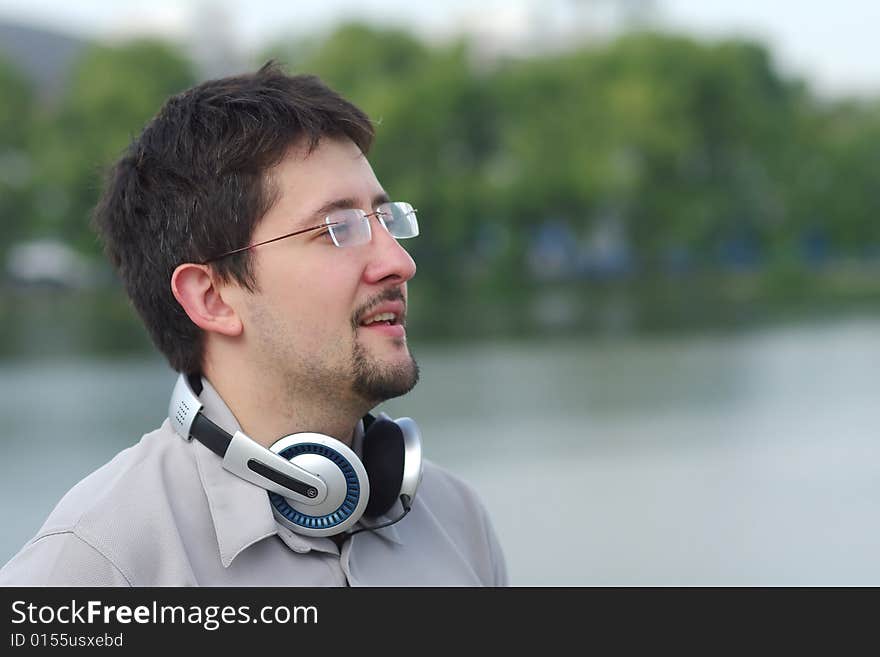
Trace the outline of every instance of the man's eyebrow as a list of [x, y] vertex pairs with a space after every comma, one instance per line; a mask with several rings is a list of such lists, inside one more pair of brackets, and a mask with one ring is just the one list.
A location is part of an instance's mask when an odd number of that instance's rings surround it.
[[[322, 222], [326, 215], [334, 210], [358, 208], [361, 205], [358, 199], [350, 198], [344, 198], [336, 199], [325, 204], [313, 213], [305, 220], [302, 222], [303, 226]], [[381, 204], [389, 202], [390, 198], [387, 193], [383, 192], [378, 194], [373, 198], [371, 210]]]

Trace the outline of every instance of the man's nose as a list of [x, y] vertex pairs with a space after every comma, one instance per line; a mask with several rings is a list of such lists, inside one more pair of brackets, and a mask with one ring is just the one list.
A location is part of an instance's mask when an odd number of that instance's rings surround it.
[[386, 229], [377, 216], [371, 218], [372, 224], [371, 228], [372, 238], [368, 247], [370, 251], [370, 258], [365, 271], [365, 277], [369, 283], [378, 283], [386, 280], [398, 284], [405, 283], [415, 275], [416, 267], [414, 260], [395, 238]]

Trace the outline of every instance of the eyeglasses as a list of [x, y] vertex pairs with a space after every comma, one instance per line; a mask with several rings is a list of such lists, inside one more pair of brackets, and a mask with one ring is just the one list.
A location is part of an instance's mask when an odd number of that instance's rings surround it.
[[361, 209], [342, 209], [333, 211], [326, 216], [323, 224], [299, 230], [267, 240], [232, 250], [205, 260], [200, 264], [205, 264], [238, 253], [273, 242], [320, 229], [327, 229], [335, 246], [342, 248], [356, 246], [370, 242], [372, 237], [370, 217], [375, 216], [386, 230], [396, 239], [404, 239], [419, 236], [419, 230], [416, 211], [408, 202], [389, 202], [378, 205], [374, 212], [368, 213]]

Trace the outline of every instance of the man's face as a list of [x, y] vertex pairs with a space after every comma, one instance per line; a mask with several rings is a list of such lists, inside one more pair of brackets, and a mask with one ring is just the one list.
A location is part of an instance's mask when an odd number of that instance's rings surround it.
[[[364, 245], [337, 248], [327, 232], [318, 230], [257, 247], [253, 254], [258, 293], [247, 296], [243, 317], [246, 345], [268, 385], [282, 385], [289, 394], [302, 398], [304, 391], [330, 401], [348, 399], [367, 402], [371, 405], [409, 392], [418, 380], [418, 368], [409, 351], [404, 327], [408, 281], [417, 271], [413, 259], [381, 225], [375, 217], [371, 217], [372, 240]], [[275, 205], [258, 224], [251, 241], [255, 243], [323, 223], [326, 215], [336, 207], [360, 208], [369, 214], [387, 198], [365, 157], [351, 140], [324, 139], [309, 155], [303, 147], [294, 148], [270, 174], [278, 195]], [[384, 311], [395, 315], [393, 322], [364, 323]]]

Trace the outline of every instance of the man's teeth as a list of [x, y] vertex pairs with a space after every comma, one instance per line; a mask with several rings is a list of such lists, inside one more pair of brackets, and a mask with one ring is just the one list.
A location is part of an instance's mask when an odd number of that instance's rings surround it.
[[393, 313], [382, 313], [374, 316], [365, 322], [364, 321], [364, 325], [369, 325], [378, 322], [388, 321], [393, 323], [397, 316]]

